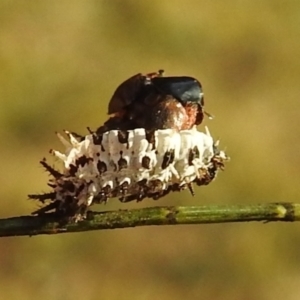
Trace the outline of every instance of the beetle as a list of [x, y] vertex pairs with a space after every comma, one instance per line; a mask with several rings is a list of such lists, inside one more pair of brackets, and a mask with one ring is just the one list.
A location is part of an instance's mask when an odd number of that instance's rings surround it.
[[128, 130], [138, 128], [144, 128], [148, 130], [164, 129], [171, 128], [180, 130], [189, 129], [195, 125], [199, 125], [202, 121], [204, 116], [204, 102], [202, 86], [198, 80], [192, 77], [184, 76], [163, 77], [164, 70], [143, 75], [140, 73], [129, 78], [118, 86], [109, 102], [108, 109], [108, 113], [112, 117], [101, 127], [96, 131], [99, 133], [114, 129]]

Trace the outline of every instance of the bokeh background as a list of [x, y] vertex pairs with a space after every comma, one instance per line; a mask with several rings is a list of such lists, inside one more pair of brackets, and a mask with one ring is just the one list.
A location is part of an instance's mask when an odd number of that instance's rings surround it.
[[[108, 101], [117, 85], [132, 75], [165, 69], [167, 75], [189, 75], [199, 79], [204, 88], [207, 111], [217, 117], [212, 121], [204, 121], [215, 137], [220, 137], [222, 145], [231, 157], [231, 161], [212, 185], [196, 189], [196, 197], [192, 198], [187, 191], [172, 195], [155, 202], [151, 200], [123, 205], [114, 199], [100, 209], [135, 208], [154, 205], [191, 205], [217, 203], [250, 203], [284, 201], [299, 201], [300, 145], [299, 135], [300, 23], [300, 2], [289, 0], [237, 1], [158, 0], [146, 1], [110, 1], [106, 0], [58, 1], [43, 0], [19, 1], [1, 0], [0, 5], [0, 145], [1, 218], [27, 214], [37, 208], [37, 204], [27, 199], [27, 194], [46, 191], [47, 176], [37, 162], [44, 157], [54, 162], [48, 153], [49, 148], [62, 149], [53, 132], [67, 129], [85, 133], [87, 125], [94, 129], [105, 121]], [[49, 236], [2, 238], [0, 242], [0, 289], [2, 299], [173, 299], [256, 299], [300, 300], [300, 228], [298, 223], [247, 223], [241, 224], [152, 227]]]

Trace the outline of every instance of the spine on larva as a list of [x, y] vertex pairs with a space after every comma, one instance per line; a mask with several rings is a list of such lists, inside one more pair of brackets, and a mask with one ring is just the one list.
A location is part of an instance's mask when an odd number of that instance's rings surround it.
[[66, 131], [67, 139], [58, 133], [59, 138], [65, 147], [65, 152], [61, 152], [53, 150], [51, 152], [64, 163], [63, 172], [58, 172], [48, 165], [44, 160], [42, 164], [52, 176], [48, 185], [53, 188], [52, 192], [41, 195], [29, 195], [29, 197], [43, 202], [48, 199], [51, 203], [35, 212], [39, 214], [54, 210], [74, 217], [78, 219], [83, 218], [88, 207], [95, 203], [105, 202], [110, 198], [118, 198], [123, 202], [135, 200], [139, 201], [147, 197], [157, 199], [173, 191], [180, 191], [187, 188], [194, 194], [192, 184], [203, 185], [209, 184], [215, 177], [218, 170], [223, 168], [223, 162], [227, 159], [224, 152], [218, 150], [208, 130], [204, 134], [194, 129], [178, 131], [171, 129], [148, 131], [141, 128], [127, 131], [111, 130], [101, 135], [93, 133], [81, 138]]

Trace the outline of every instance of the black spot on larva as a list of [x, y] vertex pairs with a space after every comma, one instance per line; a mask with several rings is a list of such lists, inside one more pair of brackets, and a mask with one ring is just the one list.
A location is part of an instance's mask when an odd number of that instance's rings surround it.
[[93, 143], [96, 145], [101, 145], [102, 143], [103, 135], [94, 133], [92, 136], [93, 140]]
[[102, 161], [98, 161], [97, 164], [97, 169], [100, 175], [106, 172], [107, 171], [107, 167], [105, 163]]
[[189, 166], [193, 165], [192, 162], [194, 159], [194, 153], [192, 149], [189, 150], [188, 159], [188, 164]]
[[71, 176], [75, 176], [76, 173], [78, 169], [78, 167], [72, 164], [70, 164], [69, 169], [69, 175]]
[[161, 167], [163, 169], [167, 168], [172, 162], [173, 164], [175, 154], [174, 153], [174, 149], [171, 149], [165, 153], [163, 159], [163, 161]]
[[105, 150], [102, 144], [103, 136], [104, 135], [100, 134], [95, 133], [91, 136], [93, 137], [93, 141], [95, 145], [100, 145], [101, 147], [101, 151], [104, 152], [105, 152]]
[[128, 165], [126, 159], [122, 158], [121, 157], [118, 161], [118, 167], [119, 171], [123, 169], [128, 168]]
[[142, 159], [142, 163], [141, 163], [143, 168], [150, 169], [150, 161], [151, 161], [149, 157], [148, 156], [144, 156]]
[[119, 130], [118, 133], [118, 141], [122, 144], [126, 144], [127, 142], [127, 149], [128, 147], [128, 143], [129, 133], [130, 132], [126, 131]]
[[193, 165], [193, 160], [197, 158], [199, 158], [200, 155], [199, 150], [196, 146], [194, 148], [189, 150], [188, 163], [190, 166]]
[[76, 165], [77, 167], [81, 166], [82, 167], [86, 164], [87, 164], [89, 160], [86, 156], [83, 156], [79, 157], [76, 161]]
[[145, 133], [145, 137], [149, 144], [152, 144], [152, 149], [156, 149], [156, 143], [155, 134], [155, 130], [146, 130]]

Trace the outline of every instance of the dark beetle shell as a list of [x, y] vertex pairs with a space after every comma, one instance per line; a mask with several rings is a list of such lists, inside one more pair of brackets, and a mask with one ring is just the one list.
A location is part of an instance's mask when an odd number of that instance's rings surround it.
[[143, 74], [136, 74], [122, 83], [122, 84], [118, 86], [111, 99], [108, 106], [108, 114], [113, 114], [119, 112], [132, 103], [140, 92], [144, 85], [144, 76], [141, 75]]
[[185, 76], [175, 77], [162, 77], [162, 71], [151, 73], [143, 75], [140, 73], [131, 77], [118, 86], [109, 103], [108, 109], [108, 113], [111, 114], [117, 113], [136, 101], [144, 101], [149, 94], [155, 92], [159, 94], [167, 96], [168, 95], [173, 97], [184, 104], [188, 102], [193, 102], [198, 104], [202, 107], [204, 105], [202, 88], [200, 82], [194, 78]]
[[179, 130], [188, 129], [201, 123], [203, 118], [203, 108], [204, 104], [202, 88], [200, 82], [194, 78], [186, 76], [172, 77], [163, 77], [163, 71], [159, 71], [143, 75], [140, 73], [129, 78], [118, 86], [111, 99], [108, 106], [108, 113], [113, 116], [101, 127], [96, 132], [101, 133], [114, 129], [123, 130], [129, 130], [137, 128], [143, 128], [151, 130], [171, 128]]
[[194, 102], [199, 104], [202, 106], [204, 105], [203, 100], [203, 94], [201, 84], [195, 78], [183, 76], [184, 77], [156, 77], [151, 80], [151, 84], [161, 93], [167, 95], [171, 95], [179, 101], [183, 103], [189, 102]]

